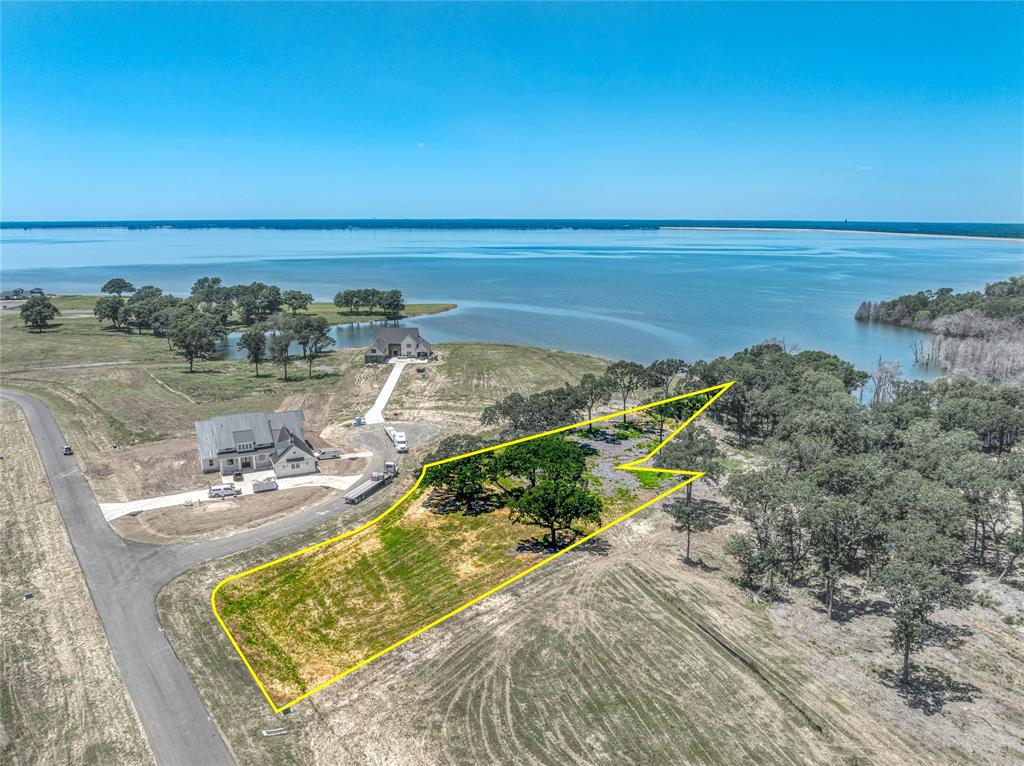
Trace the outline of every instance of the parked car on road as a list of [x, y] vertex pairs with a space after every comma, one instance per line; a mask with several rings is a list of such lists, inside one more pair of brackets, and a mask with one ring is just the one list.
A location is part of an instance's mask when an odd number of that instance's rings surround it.
[[64, 445], [62, 450], [62, 454], [65, 455], [72, 455], [73, 453], [72, 447], [69, 445]]
[[232, 484], [211, 486], [208, 492], [208, 496], [212, 499], [236, 496], [241, 494], [241, 490]]

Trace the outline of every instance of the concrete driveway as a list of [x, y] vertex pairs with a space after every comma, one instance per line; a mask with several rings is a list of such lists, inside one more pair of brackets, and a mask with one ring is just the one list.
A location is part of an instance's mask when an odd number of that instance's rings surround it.
[[[4, 391], [0, 394], [18, 404], [24, 411], [63, 520], [116, 661], [158, 763], [162, 766], [228, 766], [235, 761], [209, 716], [191, 680], [163, 633], [156, 611], [156, 597], [168, 582], [202, 563], [245, 550], [303, 530], [344, 512], [355, 513], [341, 498], [335, 498], [273, 523], [221, 539], [185, 544], [160, 546], [129, 541], [119, 536], [110, 528], [74, 456], [61, 455], [61, 447], [67, 442], [46, 405], [36, 397], [19, 392]], [[384, 461], [399, 459], [380, 427], [353, 435], [359, 446], [374, 453], [364, 476], [383, 469]], [[435, 427], [409, 423], [410, 445], [420, 444], [438, 434]]]
[[373, 405], [364, 416], [367, 425], [385, 423], [383, 412], [394, 390], [405, 367], [410, 364], [418, 362], [417, 360], [403, 359], [392, 359], [390, 362], [393, 368]]
[[[128, 514], [168, 507], [183, 506], [187, 503], [199, 504], [213, 501], [208, 495], [208, 489], [201, 489], [131, 501], [99, 504], [105, 518], [110, 521]], [[362, 474], [350, 475], [339, 475], [315, 473], [302, 476], [277, 478], [278, 492], [300, 487], [319, 486], [344, 491], [355, 485], [358, 480], [362, 478]], [[244, 481], [233, 481], [227, 478], [224, 483], [231, 483], [241, 491], [241, 495], [255, 494], [253, 488], [254, 482], [274, 478], [273, 470], [245, 474]], [[368, 453], [364, 452], [357, 455], [364, 458]]]

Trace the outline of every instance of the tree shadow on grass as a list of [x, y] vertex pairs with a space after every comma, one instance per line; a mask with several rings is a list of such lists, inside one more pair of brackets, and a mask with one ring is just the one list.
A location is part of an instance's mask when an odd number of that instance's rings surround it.
[[[552, 547], [547, 534], [525, 539], [519, 542], [515, 549], [516, 553], [537, 553], [548, 555], [557, 553], [583, 534], [579, 533], [561, 532], [558, 535], [558, 545]], [[592, 555], [607, 556], [611, 549], [610, 543], [598, 536], [578, 546], [577, 550]]]
[[[710, 499], [699, 498], [695, 496], [692, 501], [694, 506], [698, 506], [706, 512], [712, 529], [730, 523], [730, 510], [728, 506]], [[661, 507], [669, 516], [674, 518], [672, 511], [673, 503], [671, 499], [661, 502]], [[673, 497], [678, 497], [680, 502], [684, 502], [685, 494], [685, 488], [679, 490]], [[685, 527], [675, 524], [675, 529], [685, 534]], [[693, 534], [701, 534], [700, 531]]]
[[926, 715], [933, 715], [940, 712], [948, 702], [973, 702], [980, 697], [981, 689], [973, 684], [956, 680], [940, 669], [927, 666], [922, 667], [912, 666], [909, 683], [903, 684], [899, 669], [888, 668], [880, 672], [882, 684], [896, 692], [911, 708], [920, 710]]
[[503, 497], [496, 493], [490, 493], [476, 497], [468, 501], [456, 498], [452, 493], [435, 490], [428, 499], [424, 501], [424, 506], [432, 513], [439, 515], [461, 514], [469, 516], [476, 516], [496, 511], [504, 506]]
[[[881, 615], [887, 613], [891, 605], [886, 600], [877, 598], [865, 598], [861, 593], [861, 589], [841, 584], [836, 589], [833, 600], [832, 611], [832, 621], [839, 624], [844, 624], [858, 617]], [[819, 588], [817, 593], [818, 601], [812, 609], [823, 616], [827, 613], [825, 589], [818, 584]]]
[[968, 626], [952, 624], [934, 623], [931, 634], [928, 638], [927, 643], [931, 645], [941, 646], [945, 648], [954, 649], [960, 647], [965, 643], [965, 639], [973, 635], [974, 631]]
[[[860, 598], [853, 594], [846, 595], [837, 591], [833, 599], [832, 612], [832, 621], [841, 624], [847, 623], [858, 617], [885, 614], [891, 605], [885, 600], [872, 598], [868, 599]], [[823, 590], [820, 595], [820, 603], [815, 605], [814, 610], [822, 615], [826, 614], [825, 596]]]
[[695, 558], [691, 557], [688, 561], [684, 554], [678, 557], [678, 562], [683, 566], [693, 569], [697, 569], [706, 573], [720, 571], [720, 567], [706, 563], [702, 558]]

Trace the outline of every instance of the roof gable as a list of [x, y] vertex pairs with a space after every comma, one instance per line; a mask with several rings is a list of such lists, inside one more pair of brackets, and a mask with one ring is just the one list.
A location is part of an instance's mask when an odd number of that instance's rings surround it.
[[286, 428], [290, 433], [297, 435], [304, 444], [303, 424], [304, 416], [301, 411], [285, 411], [276, 413], [254, 412], [217, 416], [208, 420], [195, 422], [195, 427], [200, 457], [204, 460], [212, 459], [221, 454], [228, 454], [238, 451], [238, 445], [247, 445], [248, 449], [272, 448], [276, 442], [275, 434], [282, 428]]

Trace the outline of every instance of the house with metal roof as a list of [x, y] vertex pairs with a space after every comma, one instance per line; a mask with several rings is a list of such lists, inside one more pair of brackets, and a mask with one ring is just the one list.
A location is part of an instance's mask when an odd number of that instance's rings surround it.
[[412, 327], [383, 327], [378, 329], [373, 341], [364, 354], [365, 363], [379, 363], [395, 357], [407, 358], [428, 359], [432, 356], [432, 345], [420, 335], [418, 328]]
[[315, 472], [318, 465], [312, 449], [305, 439], [303, 429], [304, 415], [300, 410], [268, 413], [260, 412], [241, 413], [216, 417], [195, 423], [198, 451], [203, 473], [232, 474], [237, 471], [273, 470], [278, 477], [298, 475]]

